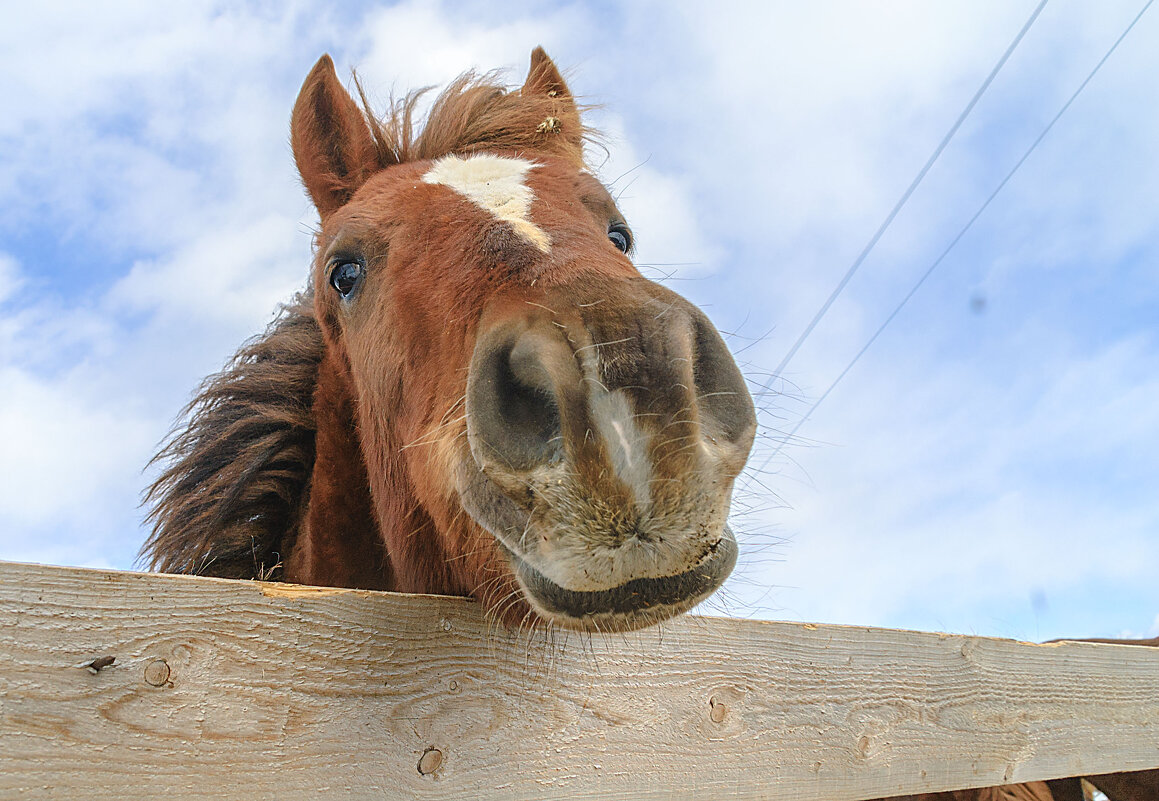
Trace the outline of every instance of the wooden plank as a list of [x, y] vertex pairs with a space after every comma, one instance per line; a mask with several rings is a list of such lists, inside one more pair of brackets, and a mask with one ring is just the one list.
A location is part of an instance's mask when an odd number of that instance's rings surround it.
[[[0, 563], [0, 797], [154, 799], [225, 798], [778, 799], [842, 801], [1057, 777], [1159, 767], [1159, 651], [1137, 647], [1070, 643], [1042, 646], [1003, 640], [901, 631], [688, 617], [645, 632], [603, 638], [560, 633], [512, 634], [489, 624], [475, 605], [466, 600]], [[82, 666], [106, 655], [116, 661], [96, 672]]]

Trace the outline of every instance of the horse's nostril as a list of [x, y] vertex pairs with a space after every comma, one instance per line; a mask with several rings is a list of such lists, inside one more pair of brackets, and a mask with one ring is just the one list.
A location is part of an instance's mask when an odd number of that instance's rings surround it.
[[732, 442], [741, 443], [752, 438], [756, 425], [754, 406], [741, 374], [715, 327], [701, 314], [697, 314], [695, 320], [695, 357], [693, 363], [693, 373], [703, 424]]
[[520, 339], [511, 350], [506, 360], [498, 360], [496, 387], [499, 397], [498, 402], [499, 410], [512, 435], [526, 438], [536, 451], [543, 450], [559, 432], [559, 414], [549, 374], [540, 360], [534, 344], [525, 336]]
[[560, 417], [552, 378], [542, 358], [540, 337], [528, 332], [515, 339], [486, 344], [477, 352], [468, 382], [468, 425], [477, 458], [517, 471], [525, 471], [550, 460], [560, 447]]

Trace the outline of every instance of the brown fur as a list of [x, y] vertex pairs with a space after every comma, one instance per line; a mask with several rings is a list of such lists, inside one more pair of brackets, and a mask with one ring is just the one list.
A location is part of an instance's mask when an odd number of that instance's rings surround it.
[[926, 793], [883, 800], [884, 801], [1055, 801], [1046, 783], [1042, 782], [1032, 782], [1023, 784], [936, 793]]
[[[1085, 801], [1088, 797], [1079, 778], [1070, 778], [1041, 782], [1030, 782], [1021, 784], [895, 797], [880, 801]], [[1159, 771], [1152, 770], [1084, 777], [1088, 782], [1103, 793], [1111, 801], [1156, 801], [1159, 797]]]

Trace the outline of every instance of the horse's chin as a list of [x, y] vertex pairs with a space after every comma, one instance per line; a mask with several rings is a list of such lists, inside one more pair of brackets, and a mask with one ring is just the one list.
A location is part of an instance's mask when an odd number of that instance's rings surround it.
[[[727, 525], [723, 526], [720, 536], [689, 569], [668, 575], [631, 578], [615, 586], [578, 589], [568, 588], [547, 576], [519, 551], [528, 525], [528, 514], [490, 481], [469, 457], [459, 462], [458, 487], [463, 507], [470, 517], [493, 537], [498, 550], [507, 561], [526, 602], [539, 617], [565, 628], [595, 632], [626, 631], [644, 628], [685, 612], [710, 596], [726, 579], [735, 565], [738, 549], [734, 535]], [[508, 603], [507, 615], [522, 619], [525, 612]]]
[[711, 595], [725, 580], [735, 565], [738, 550], [735, 538], [726, 525], [721, 538], [695, 567], [677, 575], [633, 579], [614, 587], [600, 590], [572, 590], [561, 586], [547, 577], [499, 542], [499, 546], [507, 557], [527, 601], [540, 617], [565, 628], [593, 632], [617, 632], [641, 629], [658, 623], [687, 611]]

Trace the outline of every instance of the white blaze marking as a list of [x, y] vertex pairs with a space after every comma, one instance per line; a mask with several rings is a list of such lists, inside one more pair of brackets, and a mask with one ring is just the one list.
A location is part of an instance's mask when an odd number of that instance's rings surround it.
[[635, 425], [631, 402], [626, 394], [620, 390], [608, 392], [597, 387], [590, 393], [590, 406], [594, 422], [606, 444], [612, 467], [616, 475], [633, 490], [637, 509], [643, 514], [651, 504], [651, 468], [647, 456], [648, 437]]
[[527, 160], [501, 157], [488, 154], [478, 154], [464, 158], [452, 155], [438, 159], [422, 178], [425, 183], [447, 186], [498, 219], [508, 224], [520, 235], [544, 253], [550, 252], [550, 237], [530, 220], [529, 213], [534, 194], [525, 182], [526, 175], [537, 164]]
[[607, 447], [613, 472], [633, 490], [637, 509], [641, 513], [645, 513], [651, 504], [652, 467], [648, 459], [647, 450], [650, 437], [637, 426], [630, 398], [622, 389], [608, 391], [599, 379], [598, 346], [585, 346], [577, 350], [589, 388], [589, 406], [594, 424]]

